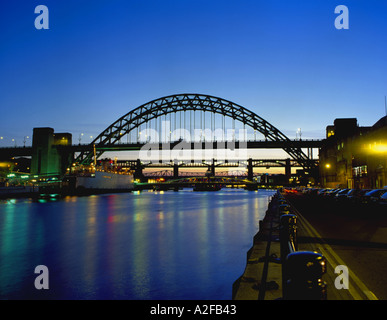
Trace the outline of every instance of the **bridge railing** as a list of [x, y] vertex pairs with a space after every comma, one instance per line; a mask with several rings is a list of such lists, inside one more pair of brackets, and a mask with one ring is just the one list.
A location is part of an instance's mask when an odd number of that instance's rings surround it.
[[284, 300], [327, 300], [327, 292], [326, 283], [321, 279], [326, 272], [326, 259], [322, 254], [310, 251], [298, 251], [297, 234], [297, 215], [293, 214], [291, 207], [286, 201], [281, 194], [279, 194], [278, 207], [280, 218], [280, 225], [279, 229], [282, 272], [282, 287]]

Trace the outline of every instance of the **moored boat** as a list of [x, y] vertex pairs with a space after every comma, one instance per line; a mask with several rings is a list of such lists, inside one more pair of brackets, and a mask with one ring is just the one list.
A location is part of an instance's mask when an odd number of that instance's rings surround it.
[[218, 191], [222, 188], [220, 184], [208, 184], [202, 183], [204, 184], [198, 184], [194, 186], [193, 191]]
[[77, 176], [75, 183], [75, 189], [77, 193], [90, 192], [119, 192], [132, 191], [134, 188], [134, 179], [132, 174], [123, 174], [114, 172], [96, 171], [92, 174], [87, 176]]

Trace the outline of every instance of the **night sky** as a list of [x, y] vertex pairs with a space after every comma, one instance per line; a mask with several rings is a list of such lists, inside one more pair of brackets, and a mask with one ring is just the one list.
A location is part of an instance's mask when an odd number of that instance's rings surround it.
[[[0, 137], [0, 146], [14, 146], [13, 138], [20, 147], [25, 136], [32, 136], [33, 127], [52, 127], [58, 132], [71, 132], [76, 143], [79, 133], [84, 133], [83, 142], [88, 142], [121, 116], [140, 105], [154, 99], [171, 94], [186, 93], [199, 93], [217, 96], [237, 103], [255, 112], [294, 140], [298, 128], [302, 129], [302, 138], [324, 138], [326, 126], [333, 123], [335, 118], [356, 117], [360, 126], [371, 126], [385, 114], [385, 97], [387, 90], [387, 1], [347, 1], [311, 0], [307, 1], [185, 0], [169, 1], [121, 0], [99, 1], [3, 0], [0, 4]], [[49, 8], [49, 30], [35, 29], [35, 7], [42, 4]], [[334, 11], [337, 5], [346, 5], [349, 10], [349, 29], [336, 30], [334, 23], [337, 16]]]

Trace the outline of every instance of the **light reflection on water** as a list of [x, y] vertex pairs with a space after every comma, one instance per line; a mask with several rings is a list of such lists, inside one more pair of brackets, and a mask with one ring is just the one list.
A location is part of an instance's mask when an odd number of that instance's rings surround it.
[[[68, 197], [59, 201], [35, 202], [25, 199], [0, 202], [0, 299], [231, 299], [232, 283], [243, 273], [246, 261], [246, 253], [252, 244], [252, 239], [258, 228], [258, 223], [264, 216], [272, 191], [251, 192], [243, 190], [226, 189], [216, 192], [194, 192], [188, 189], [177, 192], [139, 192], [82, 197]], [[36, 265], [46, 265], [49, 269], [50, 289], [37, 291], [34, 287]]]

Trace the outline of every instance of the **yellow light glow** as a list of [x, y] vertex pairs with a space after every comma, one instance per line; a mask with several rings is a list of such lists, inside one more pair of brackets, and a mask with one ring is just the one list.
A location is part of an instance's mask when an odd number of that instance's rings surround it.
[[326, 164], [325, 166], [328, 170], [331, 166], [330, 164]]
[[387, 153], [387, 145], [385, 144], [380, 144], [378, 145], [374, 145], [372, 148], [373, 151], [379, 153]]
[[387, 153], [387, 141], [381, 140], [377, 142], [369, 142], [363, 145], [363, 152], [367, 153], [371, 155], [383, 154]]

